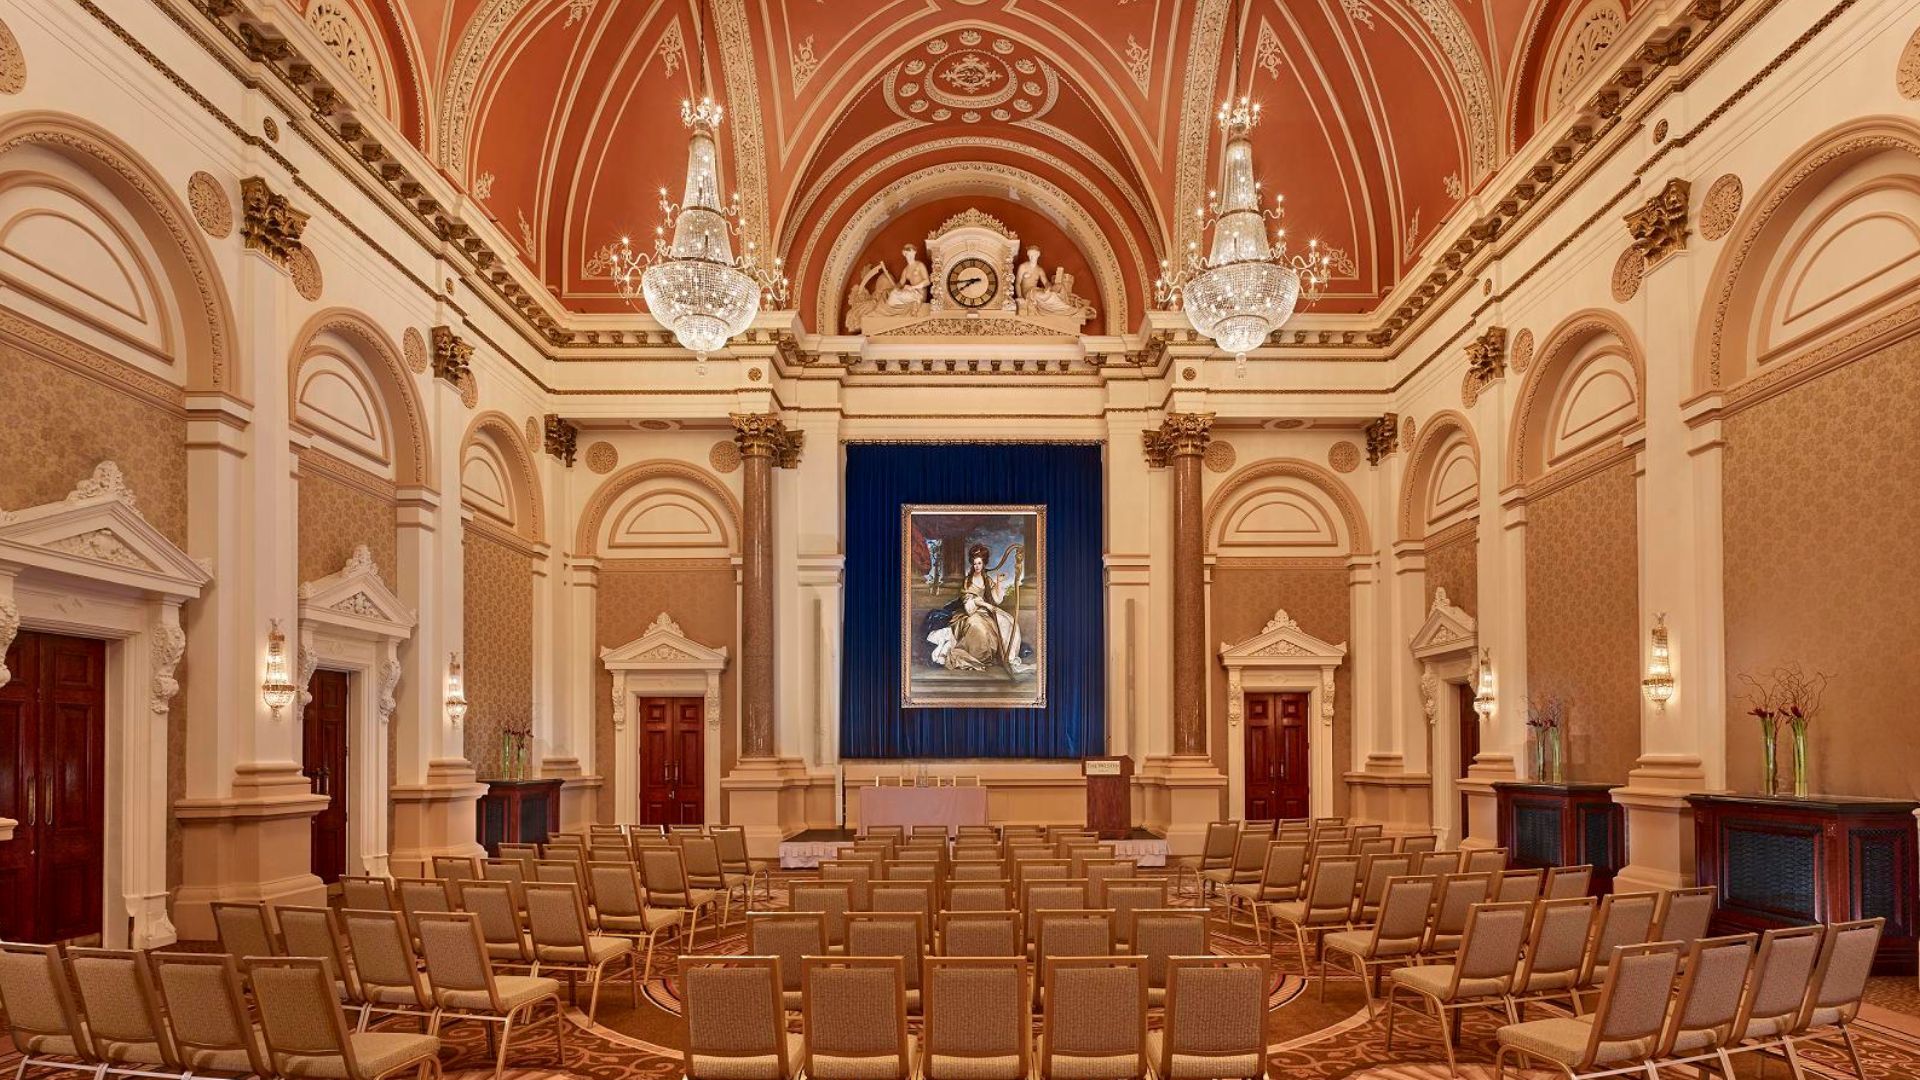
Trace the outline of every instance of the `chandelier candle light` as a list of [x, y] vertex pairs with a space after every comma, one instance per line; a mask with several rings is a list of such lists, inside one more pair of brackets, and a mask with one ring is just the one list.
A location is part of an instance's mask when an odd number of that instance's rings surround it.
[[737, 196], [722, 205], [715, 133], [723, 117], [722, 106], [708, 98], [697, 103], [682, 101], [681, 119], [691, 130], [687, 173], [682, 201], [674, 205], [664, 187], [660, 192], [661, 211], [674, 222], [671, 241], [667, 240], [665, 226], [657, 227], [654, 253], [638, 253], [624, 236], [609, 255], [612, 280], [629, 303], [642, 298], [647, 310], [672, 331], [677, 341], [696, 355], [697, 370], [704, 374], [707, 357], [749, 326], [764, 300], [770, 304], [784, 303], [788, 285], [776, 257], [770, 269], [759, 268], [757, 244], [747, 240], [743, 256], [734, 257], [730, 233], [742, 229]]
[[263, 700], [276, 718], [293, 703], [299, 689], [292, 681], [286, 656], [285, 637], [278, 618], [270, 621], [270, 630], [267, 641], [266, 670], [261, 689]]
[[1675, 687], [1669, 642], [1669, 634], [1664, 621], [1664, 614], [1658, 614], [1651, 635], [1651, 644], [1646, 677], [1642, 680], [1643, 692], [1659, 712], [1664, 712], [1667, 703], [1673, 696]]

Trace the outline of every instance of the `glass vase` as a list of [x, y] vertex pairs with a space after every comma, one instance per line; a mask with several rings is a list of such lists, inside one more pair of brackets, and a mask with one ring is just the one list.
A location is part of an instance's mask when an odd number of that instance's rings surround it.
[[1776, 796], [1778, 792], [1778, 773], [1777, 750], [1778, 733], [1776, 727], [1762, 724], [1763, 772], [1763, 793], [1768, 796]]
[[1544, 731], [1536, 730], [1530, 745], [1531, 767], [1531, 776], [1535, 782], [1547, 782], [1548, 778], [1546, 760], [1546, 736]]
[[1793, 793], [1796, 798], [1806, 798], [1809, 794], [1807, 759], [1807, 734], [1804, 727], [1795, 727], [1792, 732], [1793, 742], [1792, 749]]
[[1566, 778], [1565, 757], [1563, 750], [1563, 736], [1560, 728], [1550, 728], [1547, 733], [1547, 741], [1548, 745], [1547, 760], [1550, 782], [1557, 784], [1565, 783]]

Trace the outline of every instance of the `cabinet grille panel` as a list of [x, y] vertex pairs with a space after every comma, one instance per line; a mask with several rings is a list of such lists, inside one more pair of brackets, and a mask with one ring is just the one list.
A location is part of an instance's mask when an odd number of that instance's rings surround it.
[[1525, 865], [1561, 865], [1561, 812], [1558, 807], [1515, 804], [1514, 809], [1514, 862]]
[[1899, 857], [1905, 836], [1890, 830], [1861, 830], [1853, 834], [1856, 851], [1856, 871], [1859, 881], [1859, 909], [1854, 918], [1886, 917], [1890, 929], [1897, 928], [1901, 922], [1899, 896], [1903, 876]]
[[1744, 827], [1738, 822], [1728, 824], [1725, 834], [1726, 901], [1730, 905], [1806, 922], [1816, 918], [1817, 836], [1813, 831], [1791, 832]]
[[1608, 808], [1586, 808], [1582, 812], [1582, 853], [1580, 861], [1594, 866], [1598, 871], [1607, 872], [1617, 869], [1613, 864], [1611, 837], [1611, 816]]

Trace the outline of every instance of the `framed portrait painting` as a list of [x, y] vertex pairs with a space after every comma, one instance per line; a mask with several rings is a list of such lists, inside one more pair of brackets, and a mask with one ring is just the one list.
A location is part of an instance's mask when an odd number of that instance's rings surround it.
[[901, 687], [903, 707], [1045, 708], [1046, 702], [1046, 507], [1042, 505], [901, 505]]

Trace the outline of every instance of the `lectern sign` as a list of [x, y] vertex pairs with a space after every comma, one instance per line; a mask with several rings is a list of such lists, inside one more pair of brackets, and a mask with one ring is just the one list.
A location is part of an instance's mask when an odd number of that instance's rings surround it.
[[949, 505], [903, 504], [901, 514], [901, 693], [904, 707], [1017, 707], [1045, 707], [1045, 505]]

